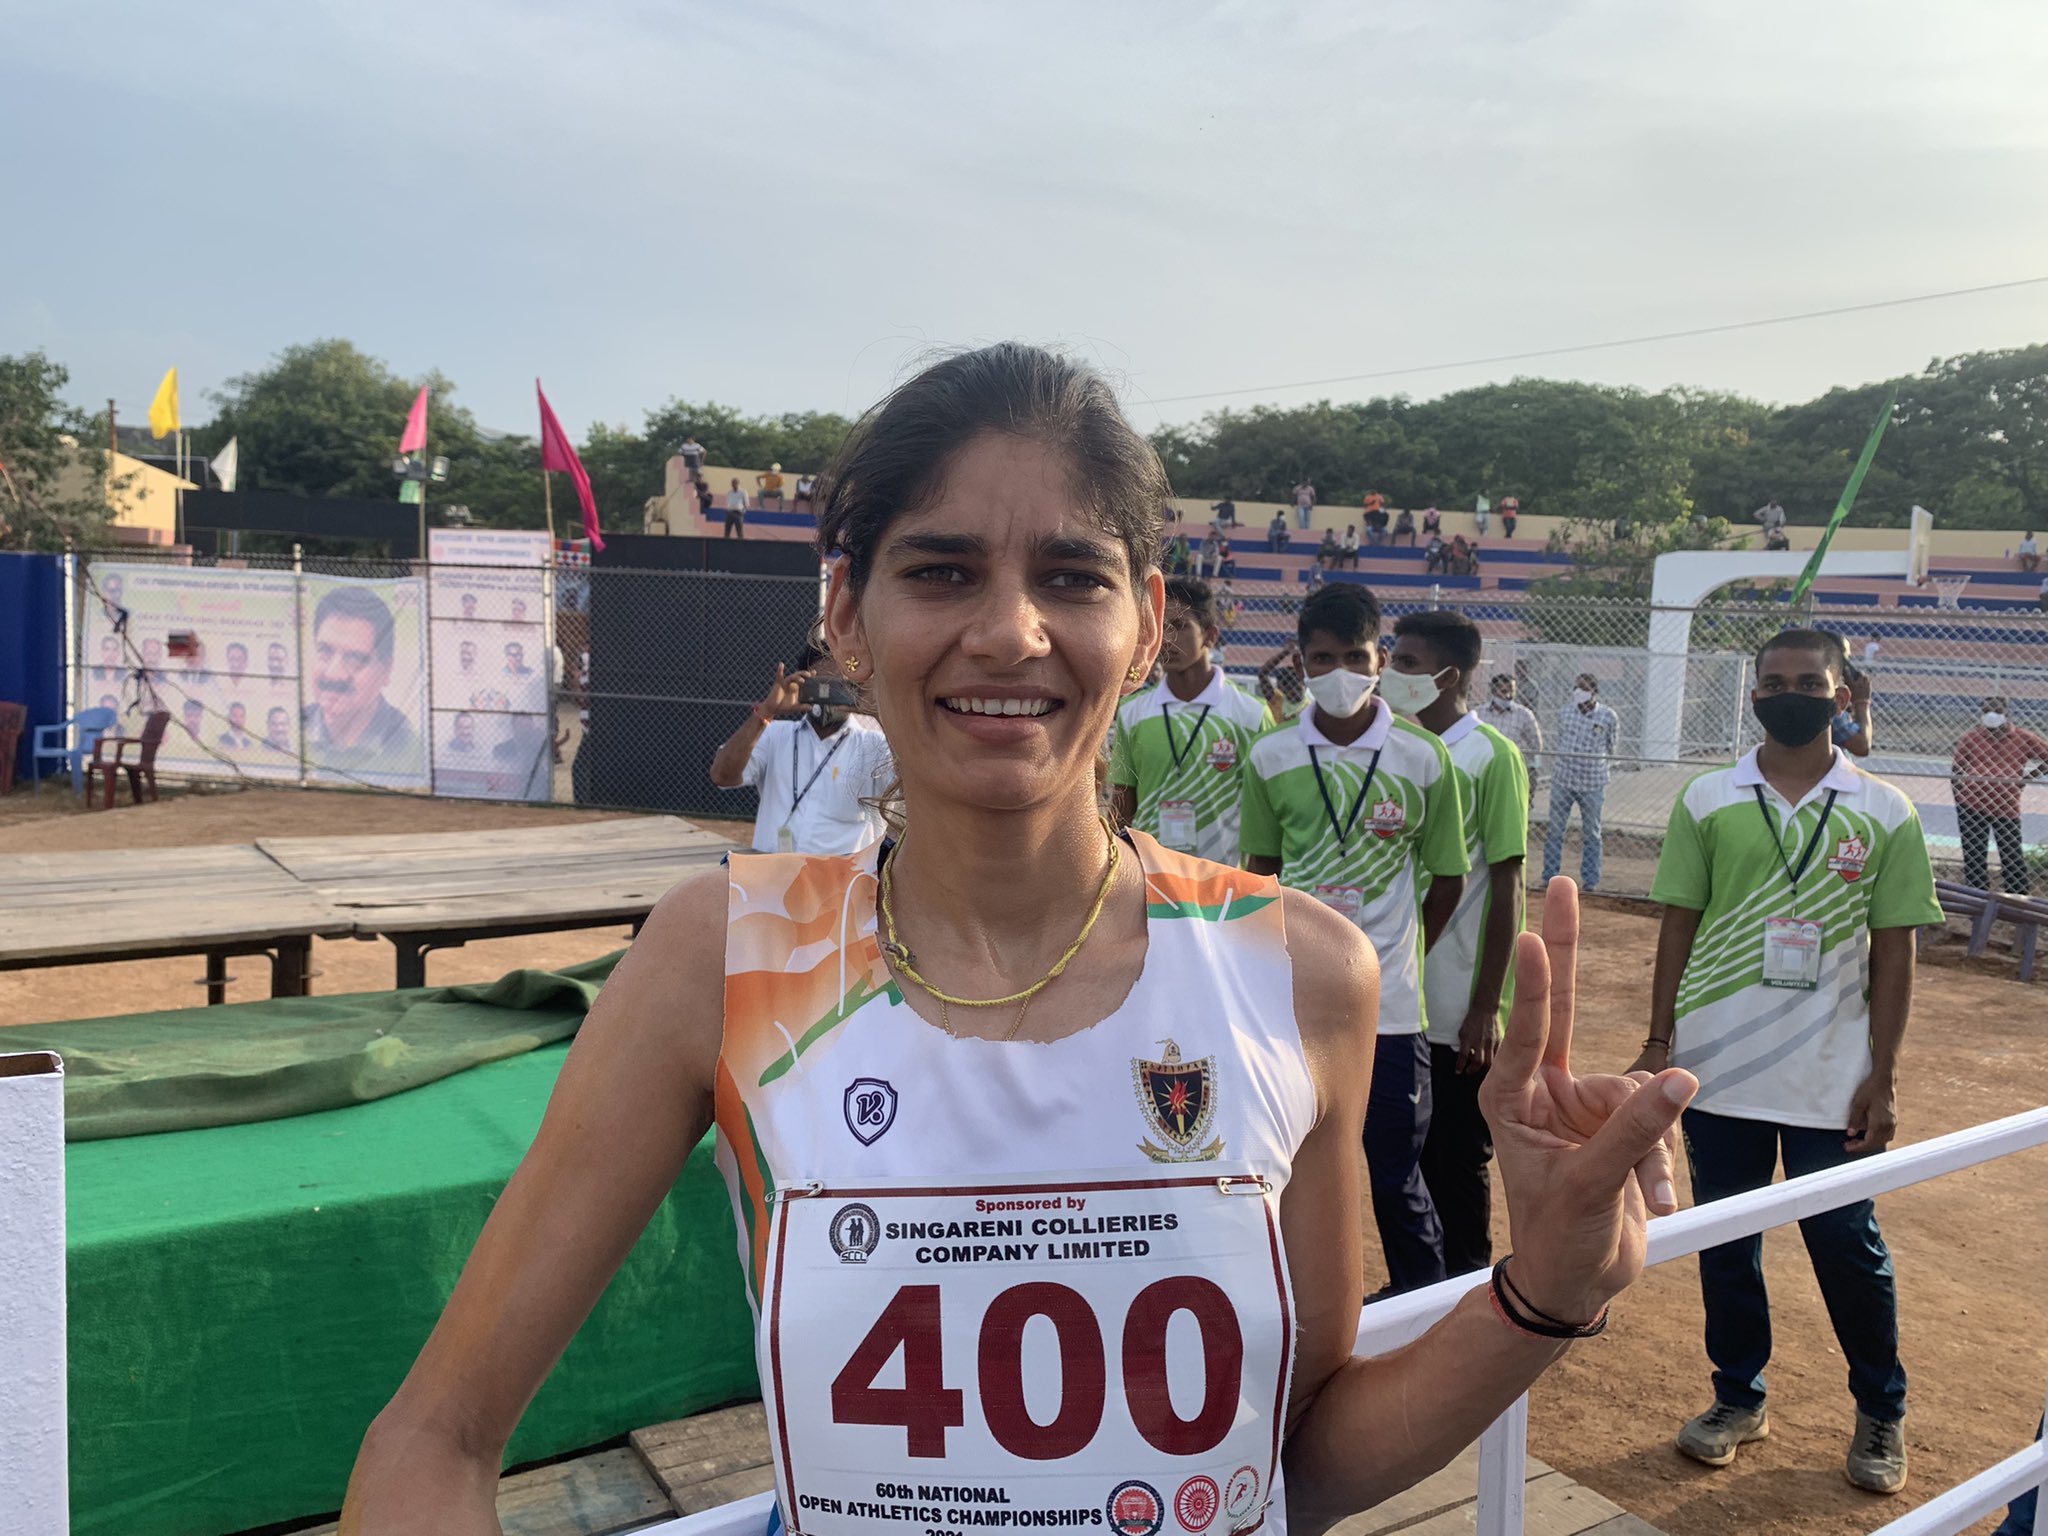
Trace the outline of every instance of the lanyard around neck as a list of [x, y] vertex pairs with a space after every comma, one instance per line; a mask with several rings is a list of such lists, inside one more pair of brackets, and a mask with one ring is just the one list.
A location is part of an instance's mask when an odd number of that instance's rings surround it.
[[1773, 824], [1761, 785], [1753, 786], [1760, 814], [1767, 828], [1772, 833], [1773, 846], [1795, 892], [1800, 878], [1809, 864], [1826, 830], [1838, 790], [1830, 789], [1825, 800], [1821, 817], [1807, 843], [1796, 867], [1792, 865], [1783, 846], [1781, 830]]
[[844, 743], [850, 725], [842, 723], [830, 748], [821, 755], [808, 778], [800, 789], [796, 788], [801, 738], [806, 731], [815, 734], [808, 722], [798, 722], [796, 731], [792, 735], [792, 759], [791, 782], [794, 793], [790, 816], [793, 820], [804, 798], [810, 791], [822, 771]]
[[1166, 731], [1173, 767], [1178, 770], [1201, 737], [1201, 732], [1213, 706], [1206, 704], [1202, 706], [1184, 747], [1176, 742], [1171, 721], [1170, 701], [1161, 701], [1161, 719]]
[[1374, 781], [1383, 749], [1374, 749], [1370, 764], [1347, 816], [1341, 823], [1327, 786], [1316, 746], [1310, 745], [1308, 749], [1317, 785], [1330, 827], [1336, 837], [1340, 851], [1344, 850]]

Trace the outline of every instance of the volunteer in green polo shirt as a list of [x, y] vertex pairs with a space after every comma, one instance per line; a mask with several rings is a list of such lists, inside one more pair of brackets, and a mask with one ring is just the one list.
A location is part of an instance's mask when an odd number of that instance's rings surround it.
[[1150, 833], [1167, 847], [1233, 866], [1238, 865], [1239, 773], [1252, 740], [1273, 723], [1265, 704], [1229, 682], [1210, 658], [1221, 632], [1211, 587], [1200, 578], [1168, 577], [1161, 650], [1164, 680], [1126, 699], [1119, 707], [1112, 733], [1110, 775], [1112, 813], [1124, 823]]
[[1394, 1292], [1445, 1279], [1441, 1226], [1419, 1166], [1433, 1102], [1422, 992], [1423, 958], [1455, 911], [1468, 865], [1457, 780], [1442, 742], [1373, 697], [1380, 664], [1378, 603], [1365, 586], [1342, 581], [1316, 590], [1303, 604], [1297, 628], [1311, 706], [1293, 725], [1276, 728], [1253, 743], [1243, 783], [1242, 843], [1248, 868], [1313, 894], [1358, 925], [1373, 942], [1381, 967], [1380, 1019], [1363, 1138], [1374, 1212]]
[[1395, 645], [1378, 691], [1393, 710], [1435, 734], [1447, 750], [1464, 808], [1464, 837], [1472, 869], [1454, 913], [1425, 960], [1424, 983], [1433, 1103], [1421, 1166], [1441, 1222], [1447, 1274], [1456, 1275], [1491, 1268], [1489, 1164], [1493, 1153], [1491, 1133], [1479, 1106], [1479, 1094], [1511, 1001], [1511, 964], [1516, 935], [1523, 925], [1528, 816], [1527, 773], [1518, 748], [1470, 708], [1469, 686], [1482, 660], [1482, 636], [1471, 618], [1450, 610], [1422, 610], [1405, 615], [1394, 625]]
[[[1636, 1067], [1653, 1072], [1677, 1064], [1700, 1077], [1700, 1091], [1683, 1118], [1696, 1203], [1768, 1185], [1781, 1155], [1787, 1176], [1806, 1175], [1882, 1149], [1895, 1135], [1895, 1077], [1914, 975], [1914, 928], [1942, 920], [1921, 827], [1911, 802], [1896, 788], [1860, 770], [1829, 741], [1829, 720], [1848, 703], [1839, 647], [1829, 635], [1795, 628], [1778, 634], [1758, 652], [1752, 707], [1768, 738], [1738, 764], [1693, 778], [1673, 809], [1651, 896], [1666, 905], [1656, 959], [1650, 1033]], [[1896, 1297], [1890, 1256], [1867, 1200], [1799, 1223], [1843, 1355], [1858, 1416], [1845, 1471], [1855, 1486], [1887, 1494], [1904, 1486], [1906, 1375], [1899, 1361]], [[1758, 1237], [1702, 1251], [1700, 1267], [1715, 1404], [1681, 1429], [1677, 1448], [1707, 1465], [1728, 1465], [1742, 1443], [1769, 1434], [1764, 1379], [1772, 1338]]]

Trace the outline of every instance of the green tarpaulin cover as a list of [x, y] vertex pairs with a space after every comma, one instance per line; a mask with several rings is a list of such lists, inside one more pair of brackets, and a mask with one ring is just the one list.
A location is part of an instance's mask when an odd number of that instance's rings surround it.
[[293, 999], [15, 1028], [0, 1033], [0, 1050], [53, 1050], [65, 1058], [66, 1140], [79, 1141], [276, 1119], [373, 1100], [572, 1036], [620, 955], [615, 953], [557, 972], [517, 970], [491, 984]]
[[[363, 1429], [395, 1389], [443, 1306], [486, 1215], [534, 1135], [574, 1029], [609, 962], [553, 977], [519, 972], [490, 987], [268, 1002], [0, 1032], [4, 1046], [58, 1049], [74, 1076], [66, 1108], [98, 1139], [73, 1141], [67, 1156], [73, 1529], [80, 1536], [211, 1536], [337, 1509]], [[568, 1453], [633, 1429], [758, 1394], [730, 1208], [706, 1139], [527, 1414], [508, 1452], [512, 1463]], [[159, 1123], [205, 1127], [133, 1135]]]

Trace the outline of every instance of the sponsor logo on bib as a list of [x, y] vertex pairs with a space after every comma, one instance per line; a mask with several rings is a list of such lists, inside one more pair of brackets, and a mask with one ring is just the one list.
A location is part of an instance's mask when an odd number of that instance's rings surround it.
[[1121, 1483], [1112, 1491], [1106, 1506], [1110, 1528], [1119, 1536], [1156, 1536], [1163, 1524], [1164, 1508], [1160, 1495], [1148, 1483], [1133, 1479]]
[[1245, 1523], [1259, 1509], [1260, 1479], [1258, 1472], [1249, 1464], [1237, 1469], [1230, 1477], [1224, 1491], [1224, 1511], [1234, 1529]]
[[1406, 820], [1404, 807], [1397, 799], [1386, 798], [1374, 803], [1372, 810], [1371, 830], [1382, 839], [1393, 837], [1404, 828]]
[[1828, 867], [1845, 881], [1852, 882], [1859, 879], [1869, 859], [1869, 846], [1858, 834], [1839, 841], [1834, 855], [1829, 861]]
[[1183, 1529], [1195, 1536], [1206, 1530], [1213, 1521], [1220, 1507], [1221, 1495], [1216, 1481], [1207, 1475], [1197, 1474], [1185, 1480], [1176, 1493], [1174, 1501], [1175, 1517]]
[[843, 1207], [835, 1214], [828, 1230], [829, 1243], [842, 1262], [852, 1264], [864, 1263], [878, 1245], [881, 1224], [873, 1208], [863, 1203], [852, 1203]]
[[848, 1130], [865, 1146], [872, 1146], [893, 1124], [898, 1104], [897, 1091], [885, 1080], [862, 1077], [854, 1080], [846, 1089], [843, 1098], [843, 1111]]
[[1176, 1042], [1166, 1038], [1161, 1060], [1132, 1059], [1134, 1086], [1148, 1132], [1160, 1138], [1164, 1145], [1156, 1145], [1149, 1139], [1140, 1143], [1138, 1149], [1155, 1162], [1167, 1163], [1213, 1161], [1224, 1151], [1221, 1137], [1204, 1143], [1215, 1116], [1215, 1057], [1206, 1057], [1183, 1063]]
[[1238, 763], [1238, 753], [1236, 743], [1227, 736], [1216, 738], [1208, 749], [1207, 760], [1211, 768], [1219, 772], [1227, 772], [1235, 769]]

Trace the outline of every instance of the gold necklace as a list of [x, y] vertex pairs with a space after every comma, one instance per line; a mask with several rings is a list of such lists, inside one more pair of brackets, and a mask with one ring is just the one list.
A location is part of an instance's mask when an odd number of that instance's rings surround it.
[[1013, 1039], [1021, 1028], [1033, 998], [1062, 974], [1091, 934], [1104, 907], [1120, 865], [1120, 845], [1108, 820], [1098, 817], [1108, 840], [1109, 856], [1107, 868], [1077, 938], [1044, 976], [1028, 987], [1000, 998], [972, 999], [946, 993], [932, 985], [915, 969], [911, 952], [898, 938], [892, 905], [893, 864], [904, 839], [898, 839], [883, 862], [880, 874], [880, 902], [886, 937], [882, 951], [892, 966], [940, 1004], [942, 1029], [951, 1036], [950, 1007], [992, 1008], [1021, 1003], [1018, 1015], [1001, 1039]]

